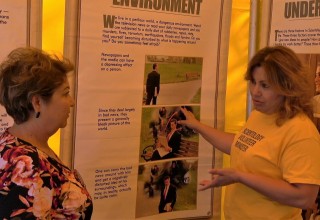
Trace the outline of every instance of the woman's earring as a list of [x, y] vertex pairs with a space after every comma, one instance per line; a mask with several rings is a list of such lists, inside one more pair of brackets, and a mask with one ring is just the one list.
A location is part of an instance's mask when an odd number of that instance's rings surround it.
[[40, 112], [36, 112], [36, 116], [34, 117], [39, 118], [40, 114]]

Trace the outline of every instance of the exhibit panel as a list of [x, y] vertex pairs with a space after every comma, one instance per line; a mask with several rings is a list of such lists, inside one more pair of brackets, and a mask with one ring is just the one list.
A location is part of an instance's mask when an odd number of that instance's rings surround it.
[[[179, 108], [185, 107], [203, 122], [217, 127], [219, 122], [223, 121], [222, 113], [224, 109], [224, 101], [220, 98], [225, 96], [225, 71], [221, 71], [227, 65], [227, 35], [222, 38], [222, 29], [228, 30], [229, 23], [224, 23], [223, 17], [231, 7], [228, 1], [188, 1], [183, 2], [169, 1], [160, 1], [153, 4], [134, 1], [93, 2], [80, 0], [79, 28], [76, 91], [74, 159], [74, 168], [80, 171], [94, 200], [94, 210], [93, 219], [151, 219], [208, 217], [212, 216], [212, 195], [211, 191], [198, 192], [198, 180], [211, 178], [207, 171], [215, 165], [215, 153], [210, 145], [191, 129], [175, 123], [185, 118]], [[163, 202], [162, 192], [166, 176], [170, 177], [176, 194]], [[123, 205], [127, 203], [125, 211], [118, 212]]]

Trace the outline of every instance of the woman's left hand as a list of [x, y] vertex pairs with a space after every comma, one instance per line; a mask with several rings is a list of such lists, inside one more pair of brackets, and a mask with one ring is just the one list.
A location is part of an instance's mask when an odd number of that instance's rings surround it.
[[212, 180], [203, 180], [200, 182], [201, 188], [198, 189], [201, 191], [215, 187], [219, 187], [229, 185], [237, 182], [238, 176], [238, 172], [233, 169], [227, 168], [223, 169], [213, 169], [208, 172], [211, 174], [212, 174]]

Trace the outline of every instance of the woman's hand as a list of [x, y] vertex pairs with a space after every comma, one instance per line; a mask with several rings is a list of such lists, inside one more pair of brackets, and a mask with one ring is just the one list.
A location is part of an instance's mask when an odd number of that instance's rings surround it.
[[186, 126], [191, 129], [195, 132], [199, 133], [203, 138], [216, 148], [224, 153], [229, 154], [230, 154], [231, 146], [235, 136], [235, 134], [229, 133], [215, 129], [215, 128], [208, 125], [202, 123], [198, 120], [195, 118], [194, 114], [183, 107], [179, 108], [186, 118], [185, 120], [179, 120], [178, 123], [182, 125]]
[[201, 188], [200, 186], [199, 190], [205, 190], [209, 188], [217, 187], [229, 185], [235, 183], [240, 183], [273, 200], [282, 204], [283, 204], [303, 209], [307, 209], [313, 206], [317, 196], [319, 190], [319, 186], [314, 184], [294, 183], [290, 183], [283, 179], [274, 178], [258, 174], [254, 174], [249, 172], [245, 172], [239, 171], [229, 168], [223, 169], [213, 169], [208, 172], [213, 175], [211, 180], [204, 180], [200, 182]]
[[203, 180], [200, 182], [201, 188], [199, 188], [199, 191], [202, 191], [211, 188], [215, 187], [219, 187], [229, 185], [238, 182], [238, 172], [232, 169], [228, 168], [224, 169], [213, 169], [208, 172], [213, 175], [211, 180]]
[[198, 124], [200, 123], [195, 117], [193, 113], [187, 110], [186, 108], [182, 107], [180, 109], [182, 113], [183, 113], [186, 118], [185, 120], [179, 120], [178, 123], [182, 125], [184, 125], [192, 129], [195, 129], [197, 125]]

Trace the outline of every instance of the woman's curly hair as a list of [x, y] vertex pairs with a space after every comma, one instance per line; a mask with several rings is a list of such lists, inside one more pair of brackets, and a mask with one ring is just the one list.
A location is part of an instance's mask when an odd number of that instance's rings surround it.
[[60, 58], [55, 55], [50, 55], [42, 50], [30, 47], [21, 47], [10, 52], [6, 59], [0, 64], [0, 104], [4, 106], [7, 112], [14, 120], [18, 124], [22, 123], [28, 120], [30, 114], [34, 112], [33, 106], [31, 101], [34, 95], [39, 95], [46, 102], [50, 101], [52, 95], [57, 88], [64, 83], [68, 72], [72, 71], [74, 68], [73, 64], [66, 58]]
[[287, 120], [292, 118], [300, 113], [304, 113], [312, 119], [312, 103], [313, 91], [308, 80], [308, 71], [294, 51], [284, 46], [276, 46], [272, 47], [266, 47], [258, 51], [250, 61], [246, 72], [245, 79], [249, 81], [254, 81], [252, 74], [256, 67], [262, 67], [267, 75], [267, 80], [278, 93], [284, 97], [284, 100], [279, 108], [276, 124], [280, 126]]

